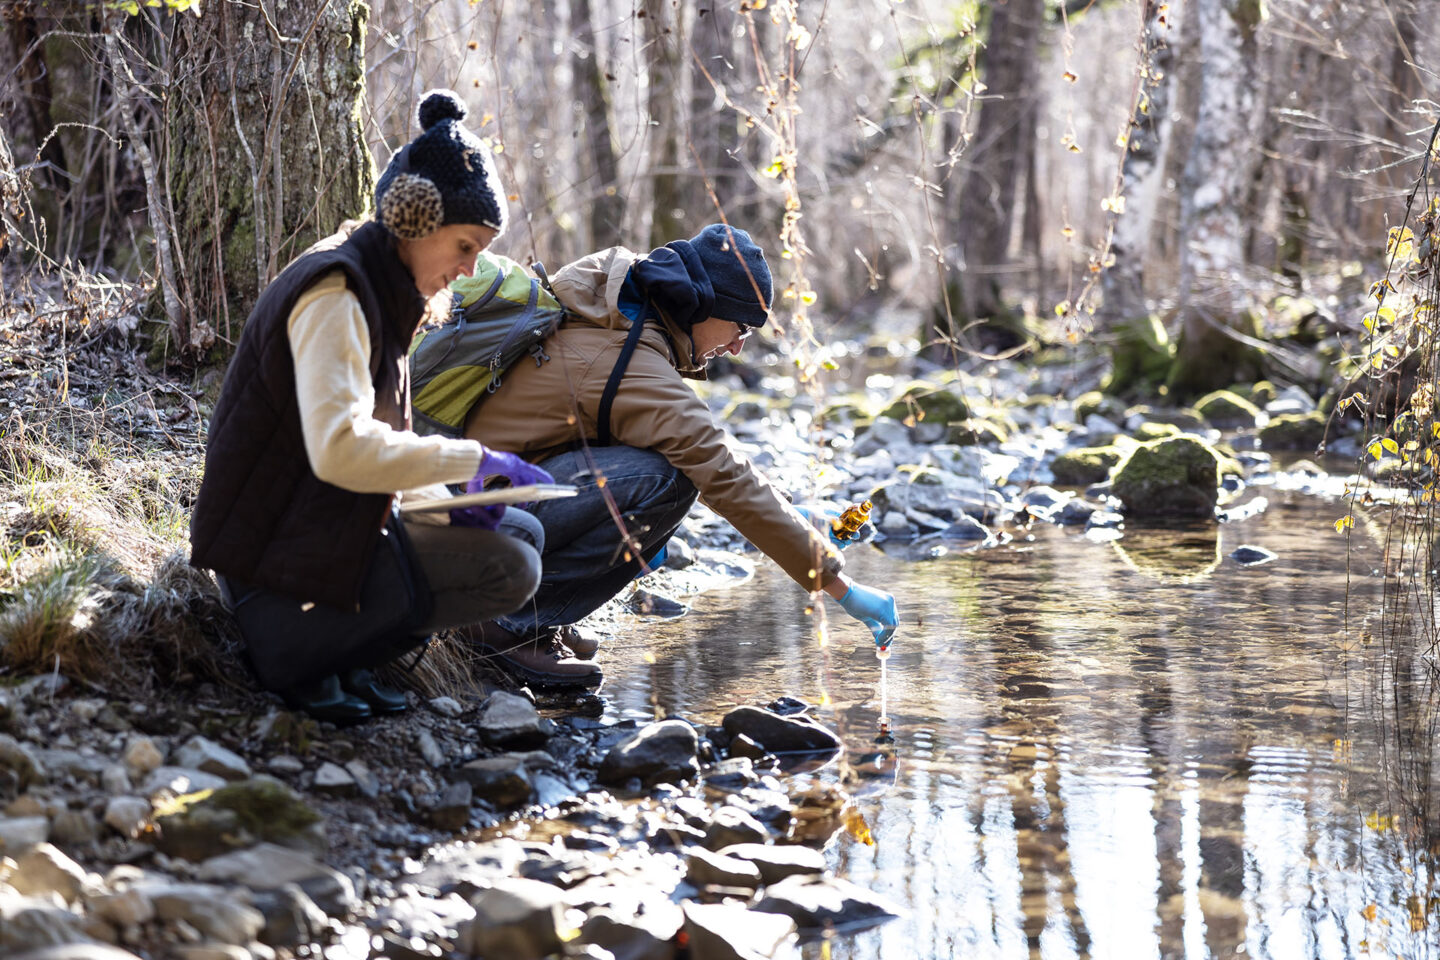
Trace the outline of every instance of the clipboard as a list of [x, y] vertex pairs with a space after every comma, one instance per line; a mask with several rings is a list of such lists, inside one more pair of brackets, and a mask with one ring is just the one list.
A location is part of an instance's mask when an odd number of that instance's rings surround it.
[[400, 513], [447, 512], [452, 509], [481, 505], [511, 504], [572, 497], [579, 493], [577, 486], [562, 484], [533, 484], [458, 495], [454, 497], [400, 504]]

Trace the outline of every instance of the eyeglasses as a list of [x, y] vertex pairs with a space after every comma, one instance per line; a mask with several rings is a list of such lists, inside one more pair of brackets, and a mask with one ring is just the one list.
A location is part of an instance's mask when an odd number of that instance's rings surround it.
[[736, 325], [738, 332], [736, 340], [743, 341], [751, 337], [754, 332], [755, 328], [737, 323]]

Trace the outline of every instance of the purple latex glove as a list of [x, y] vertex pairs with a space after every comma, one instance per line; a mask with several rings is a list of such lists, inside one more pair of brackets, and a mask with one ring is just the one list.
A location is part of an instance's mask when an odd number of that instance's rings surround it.
[[529, 463], [515, 454], [491, 449], [487, 447], [475, 477], [467, 485], [466, 492], [478, 492], [484, 489], [491, 478], [503, 477], [508, 480], [510, 486], [525, 486], [535, 484], [551, 484], [555, 482], [553, 476], [546, 471]]
[[504, 504], [462, 507], [450, 510], [450, 522], [452, 526], [477, 528], [493, 531], [497, 529], [504, 515], [506, 508]]

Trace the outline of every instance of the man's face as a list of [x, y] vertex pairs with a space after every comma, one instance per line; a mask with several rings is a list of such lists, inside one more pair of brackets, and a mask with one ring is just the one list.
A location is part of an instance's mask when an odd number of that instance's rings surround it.
[[703, 364], [714, 358], [728, 354], [737, 355], [741, 352], [744, 340], [752, 334], [753, 328], [720, 318], [712, 317], [693, 326], [691, 332], [695, 357]]

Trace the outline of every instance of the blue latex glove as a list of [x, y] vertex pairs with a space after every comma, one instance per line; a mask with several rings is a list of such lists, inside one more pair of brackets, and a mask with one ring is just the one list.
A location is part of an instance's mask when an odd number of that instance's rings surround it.
[[820, 523], [828, 534], [831, 543], [841, 550], [848, 548], [856, 543], [868, 540], [873, 533], [873, 526], [867, 521], [852, 539], [842, 539], [837, 536], [830, 521], [840, 516], [839, 511], [826, 507], [816, 507], [804, 505], [794, 505], [795, 509], [814, 525], [817, 521], [817, 514]]
[[634, 579], [639, 579], [648, 573], [656, 571], [663, 567], [668, 554], [668, 542], [660, 548], [656, 555], [647, 561], [645, 565], [648, 569], [642, 569], [638, 571]]
[[839, 600], [840, 604], [847, 613], [871, 629], [877, 647], [887, 648], [898, 625], [898, 617], [894, 596], [853, 581], [845, 596]]

